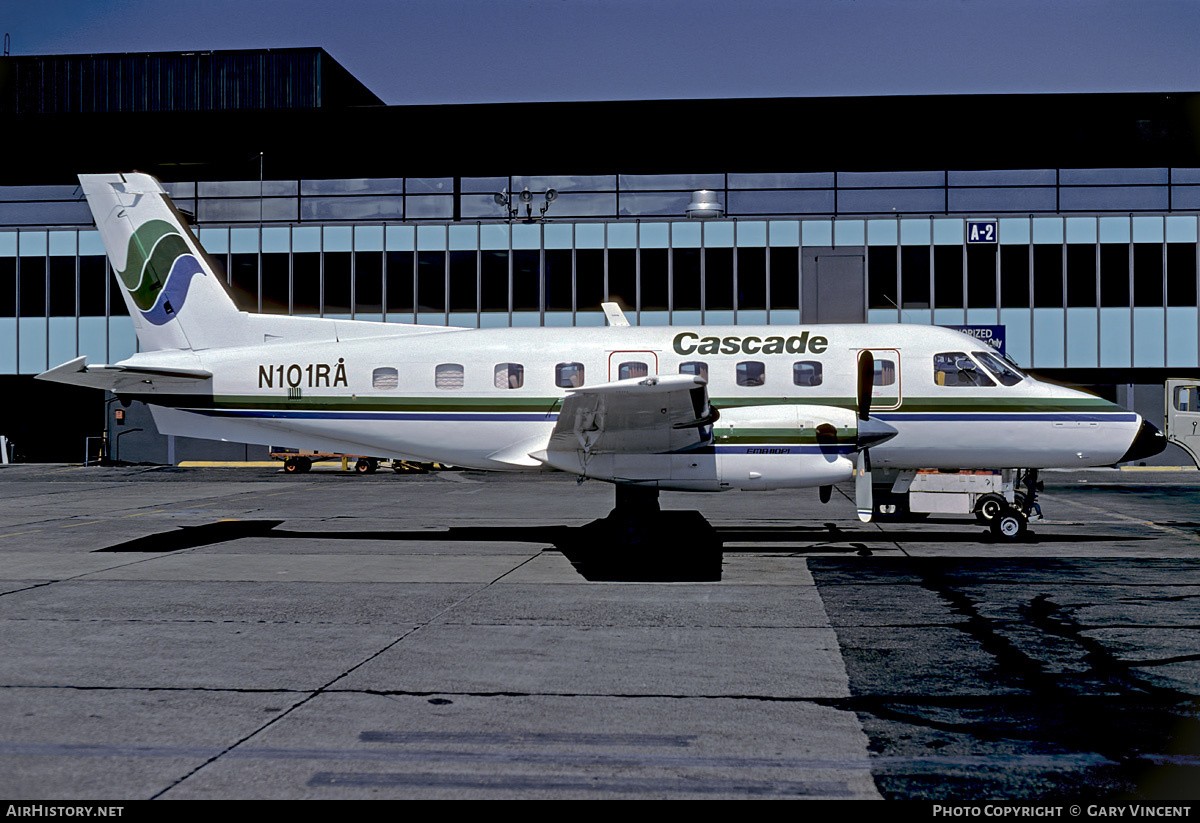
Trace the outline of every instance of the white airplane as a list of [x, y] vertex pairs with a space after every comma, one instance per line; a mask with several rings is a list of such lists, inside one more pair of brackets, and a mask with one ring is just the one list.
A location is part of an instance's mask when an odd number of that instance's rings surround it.
[[[80, 180], [132, 318], [142, 351], [114, 365], [89, 365], [83, 356], [38, 375], [42, 379], [100, 388], [149, 404], [160, 433], [345, 453], [400, 457], [479, 469], [513, 471], [555, 469], [617, 484], [617, 514], [653, 517], [659, 489], [698, 491], [759, 490], [819, 487], [825, 501], [833, 484], [855, 478], [857, 507], [864, 522], [873, 512], [870, 463], [892, 469], [1021, 467], [1035, 482], [1037, 468], [1105, 466], [1158, 453], [1166, 446], [1161, 433], [1138, 415], [1089, 394], [1036, 380], [971, 336], [931, 326], [882, 325], [630, 327], [618, 307], [607, 303], [608, 327], [473, 329], [247, 313], [237, 309], [204, 251], [156, 179], [144, 173], [81, 175]], [[1018, 536], [1034, 503], [1036, 482], [1021, 509], [1010, 508], [1003, 537]]]

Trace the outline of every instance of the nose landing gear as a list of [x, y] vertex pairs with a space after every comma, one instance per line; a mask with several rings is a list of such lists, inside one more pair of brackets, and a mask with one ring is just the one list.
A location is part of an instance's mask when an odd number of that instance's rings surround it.
[[991, 534], [997, 539], [1006, 542], [1013, 542], [1023, 539], [1027, 531], [1028, 523], [1032, 520], [1041, 520], [1042, 514], [1037, 498], [1044, 485], [1038, 480], [1037, 469], [1030, 469], [1025, 472], [1020, 481], [1025, 487], [1025, 492], [1014, 494], [1015, 505], [1010, 505], [1002, 498], [986, 499], [977, 514], [983, 521], [985, 514], [991, 514], [985, 519], [990, 525]]

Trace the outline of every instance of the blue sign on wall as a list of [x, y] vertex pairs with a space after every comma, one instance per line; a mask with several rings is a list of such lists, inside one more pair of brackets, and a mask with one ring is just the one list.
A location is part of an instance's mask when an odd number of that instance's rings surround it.
[[997, 349], [1001, 354], [1005, 354], [1005, 325], [954, 325], [945, 327], [973, 336]]
[[966, 225], [966, 243], [971, 244], [994, 244], [998, 242], [998, 235], [997, 222], [993, 220], [967, 220]]

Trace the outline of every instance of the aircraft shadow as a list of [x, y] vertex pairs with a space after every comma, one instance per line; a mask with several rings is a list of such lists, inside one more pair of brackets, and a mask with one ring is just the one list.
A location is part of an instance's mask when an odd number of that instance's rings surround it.
[[[221, 544], [244, 538], [300, 539], [305, 540], [494, 542], [548, 544], [565, 556], [582, 578], [597, 582], [719, 582], [725, 555], [742, 553], [802, 555], [855, 554], [862, 556], [902, 549], [905, 544], [963, 544], [996, 542], [987, 529], [970, 521], [944, 521], [922, 524], [922, 528], [842, 527], [831, 521], [818, 526], [781, 525], [714, 527], [697, 511], [664, 511], [648, 522], [623, 520], [613, 514], [580, 526], [461, 526], [442, 530], [378, 531], [299, 531], [279, 529], [282, 520], [238, 520], [188, 526], [131, 540], [94, 551], [164, 553]], [[1022, 545], [1108, 542], [1112, 536], [1061, 533], [1047, 528], [1031, 529]], [[1121, 540], [1154, 540], [1152, 536], [1125, 536]], [[740, 548], [739, 543], [755, 544]]]

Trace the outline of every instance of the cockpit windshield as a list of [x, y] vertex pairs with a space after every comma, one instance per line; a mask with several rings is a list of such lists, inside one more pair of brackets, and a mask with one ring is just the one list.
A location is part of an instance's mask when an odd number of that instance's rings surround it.
[[1009, 360], [1000, 358], [991, 352], [971, 352], [975, 359], [982, 364], [1004, 386], [1012, 386], [1022, 381], [1026, 375]]

